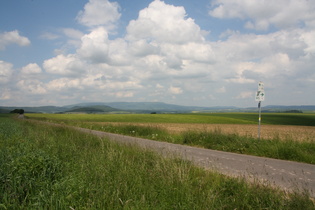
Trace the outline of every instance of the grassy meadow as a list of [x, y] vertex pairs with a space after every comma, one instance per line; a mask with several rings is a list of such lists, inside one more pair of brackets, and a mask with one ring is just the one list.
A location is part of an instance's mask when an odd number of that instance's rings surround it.
[[314, 203], [306, 193], [295, 193], [289, 194], [274, 188], [262, 186], [256, 183], [248, 184], [245, 180], [228, 177], [193, 166], [190, 162], [181, 160], [177, 158], [164, 158], [152, 152], [135, 147], [127, 147], [91, 135], [80, 133], [67, 127], [56, 127], [38, 122], [14, 119], [8, 115], [0, 115], [0, 209], [315, 209]]
[[[165, 129], [148, 125], [151, 123], [184, 123], [207, 124], [257, 124], [257, 114], [249, 113], [216, 113], [212, 114], [114, 114], [105, 115], [98, 114], [26, 114], [31, 119], [36, 119], [51, 122], [62, 123], [91, 129], [145, 138], [155, 140], [201, 147], [223, 151], [267, 157], [285, 160], [297, 161], [306, 163], [315, 164], [315, 137], [309, 137], [309, 141], [298, 142], [293, 139], [282, 140], [276, 136], [272, 139], [267, 139], [260, 141], [256, 138], [248, 136], [240, 136], [236, 134], [224, 134], [221, 130], [209, 131], [200, 131], [188, 130], [179, 134], [170, 133]], [[294, 125], [315, 126], [315, 114], [263, 114], [263, 124], [278, 125]], [[147, 123], [148, 126], [128, 124], [121, 125], [111, 124], [101, 124], [105, 122], [114, 123], [120, 122], [129, 123]]]

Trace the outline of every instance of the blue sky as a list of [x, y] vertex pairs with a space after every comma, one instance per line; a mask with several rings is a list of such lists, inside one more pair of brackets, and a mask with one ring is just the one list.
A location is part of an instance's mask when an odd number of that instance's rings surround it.
[[0, 8], [0, 106], [18, 106], [65, 105], [84, 102], [112, 102], [116, 101], [145, 102], [163, 102], [182, 105], [211, 106], [234, 106], [245, 107], [256, 106], [255, 95], [259, 81], [264, 81], [266, 97], [262, 105], [310, 105], [315, 104], [314, 90], [315, 86], [315, 5], [313, 1], [305, 0], [279, 0], [275, 1], [245, 0], [232, 1], [228, 0], [202, 0], [198, 1], [180, 0], [140, 0], [136, 1], [80, 0], [1, 0]]

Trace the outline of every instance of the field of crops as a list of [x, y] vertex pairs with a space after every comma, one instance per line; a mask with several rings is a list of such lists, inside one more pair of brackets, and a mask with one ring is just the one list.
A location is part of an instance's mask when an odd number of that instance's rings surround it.
[[[8, 115], [0, 115], [0, 209], [314, 209], [314, 202], [310, 199], [308, 194], [298, 193], [289, 194], [280, 190], [253, 183], [249, 184], [243, 179], [231, 178], [195, 167], [189, 162], [177, 159], [166, 159], [152, 152], [142, 150], [136, 147], [125, 147], [97, 137], [81, 133], [65, 126], [58, 127], [36, 121], [20, 120], [14, 119]], [[72, 119], [81, 117], [71, 115]]]
[[[257, 124], [258, 120], [258, 114], [254, 113], [212, 113], [210, 114], [28, 114], [26, 115], [32, 118], [63, 121], [108, 122], [121, 122], [144, 123], [188, 123], [211, 124]], [[315, 126], [315, 114], [268, 114], [262, 114], [262, 124], [275, 125], [290, 125], [311, 126]]]

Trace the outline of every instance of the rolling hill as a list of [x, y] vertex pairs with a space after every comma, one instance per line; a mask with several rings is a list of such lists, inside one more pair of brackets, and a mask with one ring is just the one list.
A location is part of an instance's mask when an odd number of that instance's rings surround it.
[[[0, 113], [8, 113], [15, 109], [23, 109], [27, 113], [154, 113], [180, 113], [203, 112], [256, 112], [258, 107], [241, 108], [230, 106], [203, 107], [195, 106], [185, 106], [170, 104], [159, 102], [106, 102], [108, 103], [100, 102], [94, 102], [92, 103], [82, 103], [64, 106], [50, 106], [28, 107], [18, 106], [20, 107], [8, 107], [0, 106]], [[264, 112], [284, 112], [290, 110], [311, 111], [315, 111], [315, 106], [277, 106], [266, 106], [262, 108]]]
[[103, 113], [117, 111], [121, 111], [118, 109], [116, 109], [109, 106], [101, 105], [97, 105], [95, 106], [79, 107], [81, 106], [74, 107], [71, 109], [64, 112], [66, 113]]

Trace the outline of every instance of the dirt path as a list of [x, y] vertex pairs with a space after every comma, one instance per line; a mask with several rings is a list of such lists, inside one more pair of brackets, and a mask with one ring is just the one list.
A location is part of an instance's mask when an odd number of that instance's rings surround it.
[[[223, 133], [232, 134], [236, 134], [244, 136], [257, 137], [258, 131], [258, 125], [250, 125], [228, 124], [188, 124], [182, 123], [178, 124], [174, 123], [96, 123], [99, 124], [103, 124], [124, 125], [129, 124], [143, 126], [149, 126], [163, 128], [173, 133], [178, 133], [186, 131], [213, 131], [217, 130]], [[290, 139], [298, 141], [315, 141], [315, 126], [299, 126], [277, 125], [261, 125], [261, 138], [266, 139], [279, 138], [283, 140]], [[92, 123], [95, 124], [95, 122]]]
[[162, 142], [126, 136], [98, 131], [75, 127], [75, 129], [102, 137], [106, 137], [114, 141], [126, 144], [135, 144], [147, 149], [153, 150], [165, 155], [174, 157], [174, 154], [188, 160], [192, 161], [197, 165], [208, 169], [215, 170], [225, 175], [240, 177], [244, 177], [252, 181], [258, 181], [261, 183], [279, 187], [289, 191], [291, 190], [308, 191], [312, 197], [315, 197], [315, 165], [288, 161], [279, 160], [268, 158], [245, 155], [231, 153], [193, 147]]

